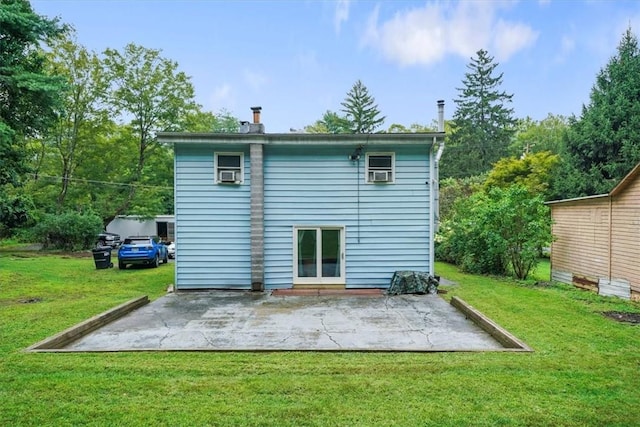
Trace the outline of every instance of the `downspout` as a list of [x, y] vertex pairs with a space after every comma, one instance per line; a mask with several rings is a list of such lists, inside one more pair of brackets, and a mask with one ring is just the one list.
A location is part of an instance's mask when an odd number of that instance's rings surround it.
[[[178, 242], [179, 224], [179, 216], [180, 212], [177, 208], [177, 196], [178, 182], [176, 177], [177, 173], [173, 172], [173, 189], [174, 223], [174, 241]], [[179, 286], [178, 275], [180, 270], [178, 261], [179, 253], [178, 249], [178, 255], [176, 255], [174, 266], [174, 290], [177, 291], [179, 290]], [[177, 145], [174, 141], [173, 146], [173, 166], [175, 172], [179, 170], [178, 160], [179, 156], [177, 154], [178, 150]]]
[[440, 204], [439, 187], [439, 163], [445, 147], [444, 134], [444, 100], [437, 100], [438, 114], [438, 133], [441, 133], [440, 142], [438, 136], [433, 136], [432, 149], [438, 144], [438, 149], [434, 156], [430, 156], [430, 170], [433, 172], [431, 178], [430, 193], [431, 197], [430, 216], [430, 268], [429, 275], [435, 275], [435, 235], [438, 230], [440, 221], [440, 215], [439, 208]]

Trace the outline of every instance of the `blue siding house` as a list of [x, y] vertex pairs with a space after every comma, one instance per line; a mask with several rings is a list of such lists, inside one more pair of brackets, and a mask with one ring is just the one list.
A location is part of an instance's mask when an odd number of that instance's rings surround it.
[[434, 235], [437, 225], [438, 161], [444, 147], [443, 102], [438, 101], [439, 131], [434, 133], [341, 135], [296, 133], [282, 134], [266, 134], [261, 123], [259, 107], [254, 108], [254, 123], [243, 123], [239, 134], [159, 133], [158, 140], [173, 144], [175, 152], [175, 179], [176, 290], [210, 289], [243, 289], [257, 291], [291, 287], [387, 288], [395, 271], [412, 270], [434, 274]]

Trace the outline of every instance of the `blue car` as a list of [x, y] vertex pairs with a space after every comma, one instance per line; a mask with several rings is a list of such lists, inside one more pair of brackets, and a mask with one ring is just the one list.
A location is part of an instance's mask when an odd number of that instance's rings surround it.
[[126, 238], [118, 250], [118, 263], [119, 269], [126, 269], [127, 265], [149, 265], [154, 268], [158, 266], [161, 260], [165, 265], [168, 261], [168, 251], [166, 245], [156, 236], [132, 236]]

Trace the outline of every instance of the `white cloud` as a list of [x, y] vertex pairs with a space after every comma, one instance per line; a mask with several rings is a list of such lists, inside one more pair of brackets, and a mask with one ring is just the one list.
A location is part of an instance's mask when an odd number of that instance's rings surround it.
[[381, 51], [385, 57], [397, 61], [402, 65], [413, 65], [419, 63], [430, 63], [441, 59], [445, 52], [443, 39], [445, 35], [444, 29], [438, 22], [437, 10], [439, 6], [428, 5], [423, 9], [416, 9], [404, 14], [396, 14], [393, 18], [378, 26], [379, 6], [376, 7], [370, 16], [365, 34], [364, 45], [369, 45], [375, 49]]
[[268, 82], [268, 78], [264, 75], [258, 72], [253, 71], [246, 68], [243, 72], [243, 76], [246, 83], [255, 90], [259, 90]]
[[463, 1], [459, 2], [429, 2], [422, 7], [397, 12], [394, 16], [383, 22], [379, 22], [380, 9], [377, 5], [370, 15], [367, 27], [362, 39], [364, 45], [381, 52], [385, 58], [402, 66], [415, 65], [428, 65], [439, 61], [446, 55], [450, 54], [468, 58], [480, 49], [485, 49], [500, 61], [508, 60], [512, 55], [534, 43], [539, 34], [530, 27], [522, 23], [506, 21], [497, 17], [497, 12], [502, 8], [510, 6], [510, 2], [476, 1]]
[[575, 50], [576, 45], [576, 41], [574, 37], [567, 35], [563, 35], [560, 42], [560, 50], [556, 56], [555, 61], [559, 63], [564, 62], [569, 55]]
[[508, 23], [500, 19], [495, 26], [495, 38], [493, 41], [495, 54], [498, 59], [507, 59], [520, 50], [532, 44], [537, 39], [537, 33], [527, 26], [519, 23]]
[[340, 33], [341, 27], [343, 22], [347, 22], [349, 18], [350, 0], [338, 0], [335, 5], [334, 20], [334, 27], [337, 35]]

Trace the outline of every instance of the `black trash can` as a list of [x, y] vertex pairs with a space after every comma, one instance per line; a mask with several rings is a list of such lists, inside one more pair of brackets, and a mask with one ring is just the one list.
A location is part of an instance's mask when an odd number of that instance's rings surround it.
[[92, 250], [94, 260], [96, 269], [103, 269], [112, 268], [113, 264], [111, 261], [111, 254], [112, 248], [109, 246], [98, 246]]

